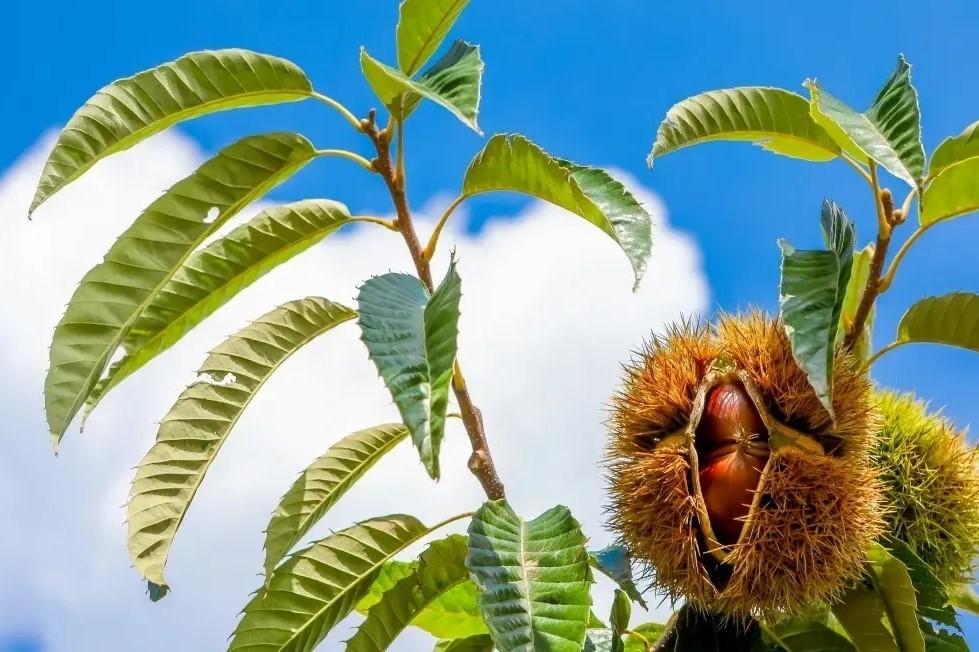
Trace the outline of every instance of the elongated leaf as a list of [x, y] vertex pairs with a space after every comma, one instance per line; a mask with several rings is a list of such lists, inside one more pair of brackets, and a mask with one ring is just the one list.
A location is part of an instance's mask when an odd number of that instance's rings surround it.
[[807, 100], [800, 95], [779, 88], [757, 87], [743, 87], [711, 91], [691, 97], [673, 106], [658, 129], [655, 142], [647, 160], [651, 168], [655, 158], [682, 148], [713, 141], [749, 141], [775, 153], [816, 162], [833, 160], [839, 153], [839, 147], [824, 129], [812, 119]]
[[919, 342], [943, 344], [972, 350], [979, 351], [979, 295], [971, 293], [958, 292], [941, 296], [925, 298], [913, 304], [903, 316], [898, 327], [898, 334], [895, 345]]
[[462, 196], [469, 196], [492, 191], [511, 191], [526, 194], [555, 204], [589, 221], [611, 237], [623, 249], [633, 268], [637, 285], [645, 270], [651, 249], [650, 216], [624, 186], [599, 169], [578, 165], [551, 156], [523, 136], [498, 134], [492, 137], [470, 165], [464, 177]]
[[951, 592], [950, 599], [952, 605], [958, 609], [974, 615], [979, 615], [979, 597], [974, 588], [968, 585], [963, 585], [954, 588]]
[[901, 652], [924, 652], [924, 642], [918, 621], [916, 595], [908, 570], [902, 562], [891, 554], [880, 544], [874, 544], [870, 552], [870, 561], [874, 577], [874, 586], [883, 603], [896, 642]]
[[408, 275], [391, 273], [370, 279], [362, 286], [358, 295], [359, 319], [363, 342], [393, 398], [411, 435], [425, 468], [433, 479], [439, 479], [439, 452], [444, 433], [448, 395], [456, 353], [461, 282], [453, 262], [440, 286], [431, 296], [418, 279]]
[[786, 652], [858, 652], [857, 648], [845, 637], [834, 631], [824, 624], [819, 622], [803, 620], [789, 620], [765, 626], [765, 637]]
[[589, 563], [595, 568], [610, 578], [634, 601], [646, 609], [647, 605], [634, 582], [630, 555], [627, 548], [623, 546], [612, 544], [600, 550], [589, 552]]
[[493, 652], [493, 643], [490, 635], [477, 635], [469, 638], [439, 641], [434, 648], [434, 652]]
[[979, 157], [979, 120], [968, 126], [964, 131], [956, 136], [945, 139], [935, 150], [929, 163], [928, 177], [933, 178], [952, 166], [958, 165]]
[[348, 209], [342, 204], [328, 200], [307, 200], [267, 209], [226, 235], [195, 252], [175, 272], [140, 314], [123, 340], [124, 357], [112, 365], [90, 395], [85, 409], [90, 412], [106, 393], [144, 365], [178, 341], [188, 332], [245, 288], [279, 265], [309, 248], [347, 223], [350, 218]]
[[317, 155], [306, 138], [295, 134], [283, 133], [247, 137], [224, 149], [189, 176], [177, 183], [147, 208], [113, 245], [100, 263], [87, 273], [73, 295], [65, 314], [55, 330], [50, 352], [50, 365], [45, 384], [46, 413], [52, 435], [58, 442], [95, 386], [112, 355], [121, 344], [143, 310], [152, 303], [198, 246], [230, 217], [296, 172]]
[[[466, 638], [486, 634], [488, 630], [478, 607], [476, 585], [468, 579], [438, 596], [411, 619], [411, 626], [419, 628], [440, 639], [451, 639]], [[385, 563], [366, 595], [358, 602], [356, 611], [366, 616], [370, 609], [380, 601], [382, 596], [396, 585], [399, 581], [416, 573], [418, 566], [417, 559], [412, 563], [393, 560]]]
[[467, 552], [466, 538], [460, 535], [454, 535], [433, 543], [419, 558], [419, 562], [414, 572], [401, 580], [382, 595], [380, 601], [370, 608], [366, 618], [354, 636], [347, 643], [347, 652], [380, 652], [389, 648], [399, 634], [427, 607], [450, 590], [470, 580], [465, 563]]
[[392, 515], [368, 520], [329, 536], [294, 554], [275, 570], [266, 588], [260, 588], [244, 609], [242, 617], [232, 635], [229, 652], [308, 652], [314, 649], [337, 623], [347, 616], [368, 589], [384, 563], [435, 529], [427, 527], [412, 516]]
[[901, 650], [894, 636], [885, 624], [886, 613], [885, 604], [878, 592], [870, 587], [861, 585], [847, 590], [841, 602], [833, 606], [833, 613], [844, 628], [860, 652], [897, 652]]
[[949, 603], [949, 593], [947, 588], [934, 574], [929, 566], [905, 543], [897, 539], [887, 539], [886, 545], [892, 555], [904, 564], [908, 572], [915, 590], [917, 612], [921, 617], [934, 621], [939, 624], [960, 630], [955, 611]]
[[399, 7], [399, 19], [396, 30], [397, 53], [398, 65], [401, 71], [409, 77], [415, 74], [437, 50], [468, 3], [468, 0], [404, 0]]
[[295, 101], [310, 97], [313, 91], [308, 78], [295, 64], [280, 58], [239, 49], [226, 49], [189, 53], [176, 60], [117, 81], [103, 88], [75, 113], [62, 132], [45, 165], [30, 212], [63, 187], [80, 176], [100, 159], [128, 148], [151, 135], [181, 121], [214, 112], [233, 108]]
[[266, 529], [265, 550], [265, 572], [268, 579], [277, 564], [351, 487], [378, 461], [408, 435], [407, 429], [400, 424], [385, 424], [351, 433], [332, 446], [304, 470], [280, 501]]
[[811, 109], [813, 117], [842, 147], [862, 161], [869, 159], [877, 162], [892, 174], [916, 187], [924, 175], [925, 156], [921, 140], [920, 117], [917, 94], [910, 81], [910, 67], [901, 55], [895, 70], [883, 86], [869, 109], [861, 114], [823, 90], [813, 81], [806, 82], [811, 94]]
[[832, 415], [832, 382], [835, 345], [844, 297], [850, 276], [855, 235], [853, 226], [841, 209], [828, 199], [822, 206], [822, 225], [828, 250], [799, 251], [783, 240], [779, 243], [782, 250], [782, 273], [780, 293], [780, 314], [791, 345], [794, 358], [804, 372], [824, 407]]
[[263, 384], [286, 359], [312, 339], [355, 316], [353, 310], [318, 297], [310, 297], [283, 304], [228, 338], [210, 353], [198, 373], [198, 380], [185, 389], [160, 424], [156, 442], [139, 464], [132, 486], [128, 509], [129, 550], [133, 563], [153, 587], [166, 587], [163, 572], [174, 536], [209, 467], [242, 413]]
[[613, 632], [612, 647], [613, 652], [624, 652], [625, 646], [622, 637], [628, 630], [632, 611], [632, 604], [628, 595], [620, 589], [615, 589], [613, 603], [610, 614], [610, 628]]
[[555, 507], [529, 522], [518, 517], [505, 501], [486, 502], [475, 515], [469, 527], [469, 553], [467, 564], [480, 590], [480, 605], [494, 641], [500, 652], [579, 652], [584, 644], [591, 603], [589, 588], [592, 581], [584, 537], [578, 523], [564, 506]]
[[[876, 245], [872, 243], [854, 253], [851, 273], [843, 300], [838, 329], [837, 340], [842, 340], [846, 331], [854, 321], [859, 304], [865, 292], [870, 273], [870, 268]], [[869, 356], [872, 346], [873, 327], [876, 315], [876, 305], [866, 320], [864, 328], [854, 347], [854, 351], [861, 359], [865, 359]]]
[[483, 64], [478, 47], [458, 40], [437, 63], [416, 80], [411, 79], [403, 73], [376, 60], [362, 50], [360, 57], [362, 71], [375, 93], [384, 105], [397, 115], [405, 117], [412, 111], [422, 96], [444, 107], [477, 133], [482, 133], [477, 125]]
[[920, 224], [926, 225], [955, 218], [979, 210], [979, 193], [975, 181], [979, 174], [979, 158], [974, 157], [947, 168], [927, 185], [921, 196]]

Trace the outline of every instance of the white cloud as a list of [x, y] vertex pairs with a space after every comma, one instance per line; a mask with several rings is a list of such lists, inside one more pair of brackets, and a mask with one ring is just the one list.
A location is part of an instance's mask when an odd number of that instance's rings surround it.
[[[0, 542], [0, 634], [38, 631], [48, 650], [220, 650], [261, 567], [261, 532], [278, 498], [307, 462], [348, 431], [396, 418], [396, 414], [351, 324], [319, 339], [281, 368], [250, 407], [212, 468], [184, 524], [167, 569], [174, 592], [159, 604], [149, 604], [139, 577], [128, 565], [122, 509], [134, 465], [152, 442], [156, 422], [195, 370], [207, 349], [248, 320], [289, 299], [315, 294], [350, 304], [360, 282], [371, 275], [410, 267], [398, 235], [371, 226], [335, 237], [253, 285], [184, 340], [106, 397], [83, 433], [69, 432], [59, 458], [51, 456], [44, 427], [42, 389], [50, 333], [78, 280], [145, 204], [198, 164], [202, 155], [195, 145], [172, 131], [108, 160], [50, 200], [30, 223], [23, 219], [51, 137], [36, 145], [0, 179], [0, 214], [6, 218], [0, 252], [5, 272], [0, 278], [5, 317], [0, 322], [4, 456], [0, 460], [0, 516], [15, 529]], [[618, 379], [618, 365], [643, 338], [666, 321], [703, 311], [709, 299], [698, 251], [692, 240], [668, 227], [664, 208], [651, 192], [620, 174], [657, 216], [653, 260], [641, 291], [633, 295], [628, 264], [613, 242], [584, 221], [551, 206], [533, 202], [515, 219], [491, 221], [478, 237], [463, 234], [461, 214], [443, 236], [438, 270], [443, 270], [450, 247], [456, 246], [464, 290], [460, 356], [476, 401], [483, 410], [493, 451], [514, 508], [529, 518], [558, 502], [570, 506], [597, 546], [611, 538], [602, 528], [603, 483], [598, 463], [602, 453], [604, 406]], [[478, 506], [480, 488], [465, 468], [469, 441], [454, 421], [444, 443], [442, 483], [430, 483], [408, 445], [386, 458], [331, 513], [318, 534], [368, 516], [405, 511], [431, 522]], [[431, 650], [426, 636], [415, 633], [397, 646], [399, 650]], [[421, 229], [428, 230], [425, 214], [437, 214], [431, 204], [420, 211]], [[350, 626], [341, 626], [330, 641], [349, 638]], [[596, 609], [606, 611], [608, 602], [602, 596]]]

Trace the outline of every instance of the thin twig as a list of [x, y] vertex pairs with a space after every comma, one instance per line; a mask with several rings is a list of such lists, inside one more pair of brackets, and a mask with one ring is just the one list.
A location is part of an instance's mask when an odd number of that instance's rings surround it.
[[[372, 110], [360, 124], [364, 133], [369, 136], [378, 154], [371, 164], [384, 180], [395, 207], [397, 217], [395, 225], [403, 237], [419, 277], [429, 291], [435, 291], [429, 262], [424, 256], [412, 219], [406, 196], [406, 180], [403, 168], [399, 171], [397, 162], [392, 161], [390, 148], [392, 135], [388, 129], [378, 129], [376, 125], [376, 112]], [[473, 402], [460, 366], [457, 360], [454, 366], [452, 385], [459, 407], [463, 423], [471, 443], [472, 453], [469, 460], [469, 469], [479, 481], [487, 497], [491, 500], [505, 499], [504, 486], [497, 473], [485, 434], [481, 413]], [[399, 140], [403, 137], [400, 122], [396, 127]], [[403, 150], [399, 143], [398, 159], [403, 160]]]

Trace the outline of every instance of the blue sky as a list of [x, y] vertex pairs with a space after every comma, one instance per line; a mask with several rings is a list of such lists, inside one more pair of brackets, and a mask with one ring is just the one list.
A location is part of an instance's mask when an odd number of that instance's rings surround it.
[[[487, 134], [502, 131], [522, 132], [552, 152], [578, 161], [618, 167], [658, 194], [668, 208], [671, 225], [694, 238], [702, 253], [714, 311], [757, 305], [773, 310], [777, 301], [779, 236], [803, 247], [818, 244], [818, 208], [823, 197], [833, 197], [855, 218], [861, 240], [871, 239], [873, 222], [867, 187], [843, 163], [807, 164], [773, 156], [744, 144], [718, 144], [680, 152], [660, 160], [652, 173], [644, 161], [659, 121], [672, 103], [701, 90], [740, 85], [771, 85], [800, 90], [803, 79], [816, 76], [827, 89], [862, 110], [903, 52], [910, 61], [921, 100], [926, 150], [979, 117], [979, 92], [971, 80], [978, 49], [979, 4], [965, 1], [940, 3], [940, 10], [924, 10], [921, 2], [754, 3], [661, 3], [619, 0], [530, 3], [519, 0], [474, 0], [452, 34], [482, 45], [486, 67], [480, 123]], [[49, 129], [60, 124], [103, 83], [196, 49], [238, 46], [286, 56], [304, 68], [319, 89], [362, 114], [372, 100], [356, 66], [359, 45], [382, 60], [393, 61], [394, 0], [375, 3], [241, 0], [234, 2], [171, 0], [166, 3], [101, 2], [97, 4], [59, 1], [13, 3], [0, 27], [0, 41], [10, 61], [0, 116], [10, 128], [0, 131], [0, 170], [11, 166]], [[979, 270], [971, 256], [979, 231], [979, 216], [968, 216], [931, 231], [915, 249], [879, 309], [877, 343], [884, 343], [907, 305], [926, 294], [979, 289]], [[971, 382], [979, 371], [979, 356], [941, 347], [904, 348], [886, 357], [875, 371], [881, 383], [918, 391], [962, 425], [979, 422], [979, 409]], [[418, 112], [408, 136], [411, 196], [417, 204], [454, 189], [481, 139], [438, 109], [428, 106]], [[179, 129], [208, 153], [247, 133], [285, 129], [302, 131], [321, 147], [364, 148], [342, 120], [315, 104], [245, 110], [201, 119]], [[275, 192], [276, 201], [323, 195], [343, 200], [356, 211], [379, 212], [389, 209], [379, 183], [342, 162], [323, 160]], [[512, 196], [491, 196], [471, 203], [469, 229], [478, 234], [489, 222], [520, 214], [527, 202]], [[0, 650], [33, 650], [29, 631], [22, 642]], [[666, 287], [670, 280], [649, 276], [648, 288]], [[969, 619], [970, 635], [979, 642], [979, 625]]]

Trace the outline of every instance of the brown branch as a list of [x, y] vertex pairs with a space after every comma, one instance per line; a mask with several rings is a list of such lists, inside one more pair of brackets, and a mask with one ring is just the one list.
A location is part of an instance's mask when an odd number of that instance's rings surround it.
[[[428, 260], [425, 256], [412, 220], [405, 190], [405, 177], [402, 166], [392, 160], [390, 148], [392, 138], [391, 125], [381, 130], [376, 125], [376, 112], [371, 110], [367, 118], [361, 121], [363, 130], [374, 144], [377, 154], [376, 158], [370, 163], [383, 179], [391, 196], [397, 215], [395, 225], [405, 241], [418, 275], [425, 286], [432, 292], [435, 288]], [[487, 497], [491, 500], [505, 499], [504, 486], [497, 473], [485, 434], [481, 412], [473, 403], [459, 363], [455, 362], [452, 387], [458, 402], [464, 426], [471, 443], [472, 452], [468, 464], [470, 470], [479, 481]]]

